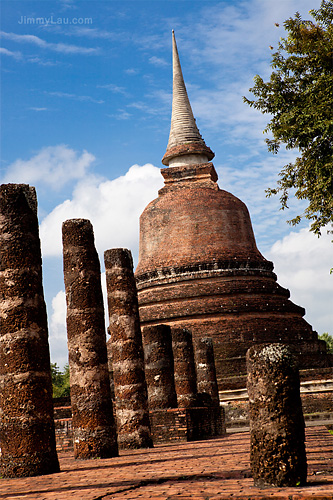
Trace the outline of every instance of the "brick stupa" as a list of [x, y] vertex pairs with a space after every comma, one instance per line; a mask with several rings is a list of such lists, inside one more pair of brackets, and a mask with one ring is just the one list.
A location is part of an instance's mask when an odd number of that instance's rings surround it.
[[148, 205], [140, 217], [140, 237], [139, 262], [136, 271], [140, 315], [142, 327], [161, 323], [190, 329], [194, 337], [213, 337], [218, 381], [221, 390], [226, 386], [226, 380], [246, 373], [245, 357], [247, 349], [255, 343], [270, 342], [287, 343], [298, 356], [301, 369], [328, 367], [330, 362], [325, 343], [319, 340], [317, 334], [304, 319], [305, 310], [289, 300], [290, 292], [278, 284], [276, 276], [273, 272], [273, 263], [264, 258], [257, 248], [248, 210], [243, 202], [227, 191], [220, 189], [217, 183], [218, 177], [212, 162], [214, 154], [201, 137], [194, 118], [183, 78], [175, 38], [173, 32], [173, 99], [170, 138], [162, 163], [167, 167], [161, 170], [166, 185], [159, 191], [159, 196]]

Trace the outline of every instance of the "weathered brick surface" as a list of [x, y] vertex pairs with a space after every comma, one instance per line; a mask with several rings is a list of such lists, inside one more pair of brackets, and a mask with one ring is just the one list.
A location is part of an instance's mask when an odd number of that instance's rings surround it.
[[214, 437], [225, 435], [225, 425], [223, 409], [216, 407], [202, 407], [200, 408], [176, 408], [150, 411], [150, 416], [154, 445], [159, 444], [186, 441], [204, 440]]
[[111, 350], [117, 422], [118, 440], [120, 448], [143, 448], [152, 446], [148, 407], [148, 400], [144, 369], [144, 360], [135, 281], [133, 271], [133, 264], [131, 252], [126, 249], [111, 249], [104, 252], [109, 316], [109, 332], [111, 336], [110, 350]]
[[311, 393], [307, 394], [305, 393], [301, 394], [303, 413], [306, 414], [312, 414], [317, 413], [315, 414], [328, 413], [333, 413], [333, 395], [332, 391], [323, 391], [319, 393]]
[[286, 345], [280, 344], [264, 344], [251, 347], [247, 354], [249, 409], [251, 437], [251, 466], [255, 486], [297, 486], [306, 484], [307, 466], [305, 448], [305, 429], [300, 394], [300, 388], [299, 375], [296, 360]]
[[257, 248], [248, 211], [244, 203], [230, 193], [219, 189], [208, 163], [200, 166], [196, 165], [180, 166], [161, 170], [166, 184], [159, 192], [159, 197], [149, 204], [140, 217], [140, 238], [139, 261], [136, 271], [141, 322], [143, 326], [162, 323], [191, 330], [194, 338], [208, 336], [213, 337], [218, 380], [246, 373], [245, 356], [247, 349], [257, 342], [287, 342], [299, 358], [301, 368], [327, 367], [332, 366], [333, 358], [327, 355], [325, 346], [303, 317], [305, 310], [289, 300], [289, 291], [277, 284], [272, 263], [263, 258]]
[[199, 187], [217, 190], [219, 189], [216, 181], [218, 177], [213, 164], [211, 163], [205, 163], [203, 164], [193, 164], [166, 168], [161, 170], [161, 173], [164, 178], [165, 186], [157, 192], [160, 196], [167, 192], [174, 191], [183, 188], [189, 181], [192, 187]]
[[264, 259], [258, 250], [255, 241], [248, 211], [244, 203], [234, 196], [226, 191], [213, 189], [184, 187], [180, 190], [166, 192], [148, 205], [140, 218], [140, 240], [139, 261], [136, 273], [137, 277], [154, 269], [161, 269], [176, 266], [187, 266], [202, 263], [223, 260], [263, 261]]
[[239, 433], [208, 441], [192, 441], [159, 446], [154, 449], [120, 451], [120, 456], [115, 458], [90, 461], [76, 461], [71, 453], [60, 454], [61, 473], [33, 478], [1, 479], [2, 498], [13, 499], [35, 500], [41, 498], [45, 500], [93, 500], [99, 498], [105, 500], [136, 500], [140, 499], [163, 500], [232, 500], [332, 500], [332, 464], [333, 438], [324, 427], [306, 429], [306, 439], [309, 470], [307, 486], [282, 488], [270, 487], [263, 490], [253, 486], [250, 469], [249, 456], [250, 442], [249, 433]]
[[[202, 440], [224, 435], [226, 427], [224, 412], [223, 408], [211, 407], [201, 407], [199, 408], [165, 408], [161, 410], [153, 410], [149, 412], [151, 428], [151, 433], [154, 445], [185, 441]], [[61, 411], [55, 410], [55, 423], [57, 451], [73, 451], [73, 436], [72, 421], [71, 417], [64, 417], [65, 413], [65, 408]], [[66, 412], [72, 413], [69, 405]]]
[[63, 418], [55, 421], [56, 443], [57, 452], [66, 452], [70, 451], [71, 452], [74, 450], [73, 439], [72, 418]]
[[197, 405], [197, 394], [196, 375], [192, 336], [191, 332], [187, 329], [174, 327], [171, 331], [172, 333], [172, 346], [174, 362], [174, 376], [178, 407], [183, 408], [189, 407]]
[[170, 327], [163, 324], [144, 328], [142, 332], [144, 352], [146, 383], [147, 381], [149, 410], [172, 408], [177, 408], [177, 396], [175, 387], [174, 372], [174, 363], [172, 347], [172, 340]]
[[219, 398], [215, 364], [213, 342], [210, 337], [204, 337], [200, 339], [197, 339], [194, 343], [197, 388], [198, 394], [206, 394], [208, 395], [213, 406], [219, 406]]
[[105, 458], [117, 456], [118, 452], [116, 430], [113, 415], [108, 368], [104, 316], [104, 309], [101, 285], [100, 266], [98, 255], [95, 248], [92, 224], [87, 219], [72, 219], [64, 222], [62, 227], [63, 241], [64, 277], [65, 284], [67, 308], [67, 328], [69, 359], [72, 410], [73, 414], [74, 452], [76, 458], [84, 459], [101, 457]]
[[52, 391], [46, 310], [43, 293], [42, 280], [42, 266], [37, 215], [37, 202], [35, 188], [22, 184], [8, 184], [0, 186], [0, 317], [1, 321], [0, 338], [0, 468], [2, 477], [12, 477], [33, 476], [58, 472], [59, 468], [56, 450], [52, 400]]
[[210, 148], [203, 143], [191, 142], [193, 143], [181, 144], [168, 149], [163, 157], [162, 162], [165, 166], [169, 164], [170, 159], [181, 156], [185, 155], [198, 153], [206, 155], [208, 160], [212, 160], [215, 155]]

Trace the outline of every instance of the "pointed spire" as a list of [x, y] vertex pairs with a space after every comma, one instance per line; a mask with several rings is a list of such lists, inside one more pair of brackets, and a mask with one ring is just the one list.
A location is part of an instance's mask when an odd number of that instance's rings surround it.
[[162, 160], [163, 165], [174, 164], [175, 158], [187, 155], [187, 160], [183, 157], [184, 163], [204, 163], [210, 160], [214, 157], [214, 153], [206, 145], [199, 131], [195, 121], [184, 81], [177, 48], [174, 32], [172, 29], [173, 59], [173, 94], [172, 109], [171, 126], [167, 150]]

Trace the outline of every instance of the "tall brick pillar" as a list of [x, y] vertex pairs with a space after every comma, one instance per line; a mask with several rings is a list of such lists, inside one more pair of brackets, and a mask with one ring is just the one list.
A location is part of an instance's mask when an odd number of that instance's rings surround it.
[[213, 340], [209, 337], [197, 339], [195, 342], [195, 359], [196, 365], [197, 387], [198, 393], [210, 395], [212, 406], [219, 406], [219, 397], [214, 355]]
[[169, 326], [161, 324], [159, 325], [145, 327], [142, 332], [143, 338], [145, 366], [145, 370], [148, 392], [149, 410], [172, 408], [177, 408], [177, 396], [175, 386], [171, 330]]
[[196, 405], [197, 394], [196, 377], [192, 335], [190, 331], [184, 328], [172, 328], [172, 344], [174, 360], [174, 371], [175, 385], [177, 396], [178, 407], [182, 408], [194, 406]]
[[0, 339], [0, 473], [1, 477], [20, 477], [41, 475], [59, 472], [59, 466], [56, 450], [48, 337], [47, 318], [42, 285], [42, 266], [37, 214], [37, 200], [34, 188], [24, 184], [8, 184], [0, 186], [0, 316], [1, 320]]
[[110, 249], [104, 253], [108, 301], [109, 319], [109, 332], [111, 336], [111, 346], [114, 386], [118, 436], [118, 443], [121, 448], [142, 448], [153, 447], [152, 443], [149, 416], [147, 390], [144, 369], [144, 360], [138, 308], [136, 286], [134, 277], [132, 255], [128, 249]]
[[300, 386], [298, 369], [294, 358], [289, 348], [282, 344], [264, 344], [251, 347], [247, 352], [248, 387], [251, 437], [251, 466], [255, 485], [261, 487], [268, 485], [277, 486], [299, 486], [306, 484], [307, 468], [305, 446], [304, 421], [300, 396]]
[[[109, 377], [110, 385], [111, 399], [113, 400], [115, 399], [114, 386], [113, 368], [112, 357], [111, 343], [111, 339], [109, 339], [106, 343], [107, 349], [108, 365]], [[109, 334], [109, 329], [108, 332]]]
[[64, 277], [66, 293], [67, 311], [67, 327], [69, 358], [71, 397], [73, 420], [74, 456], [81, 459], [114, 457], [118, 455], [117, 439], [110, 390], [107, 356], [103, 301], [100, 276], [100, 265], [94, 242], [93, 228], [89, 220], [83, 219], [72, 219], [64, 222], [62, 227], [63, 243]]

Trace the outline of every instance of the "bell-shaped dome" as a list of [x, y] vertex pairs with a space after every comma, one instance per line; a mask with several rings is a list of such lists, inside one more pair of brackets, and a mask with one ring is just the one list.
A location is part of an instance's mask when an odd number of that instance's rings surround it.
[[[217, 176], [212, 163], [194, 167], [162, 169], [162, 173], [166, 179], [166, 185], [160, 192], [160, 196], [149, 204], [140, 217], [140, 229], [139, 262], [135, 273], [138, 278], [143, 274], [156, 270], [171, 268], [198, 266], [215, 266], [224, 261], [224, 265], [232, 266], [233, 261], [248, 267], [261, 263], [267, 262], [257, 248], [247, 207], [243, 202], [229, 192], [219, 189], [216, 182]], [[206, 175], [201, 174], [206, 169]], [[181, 179], [181, 173], [186, 174]]]

